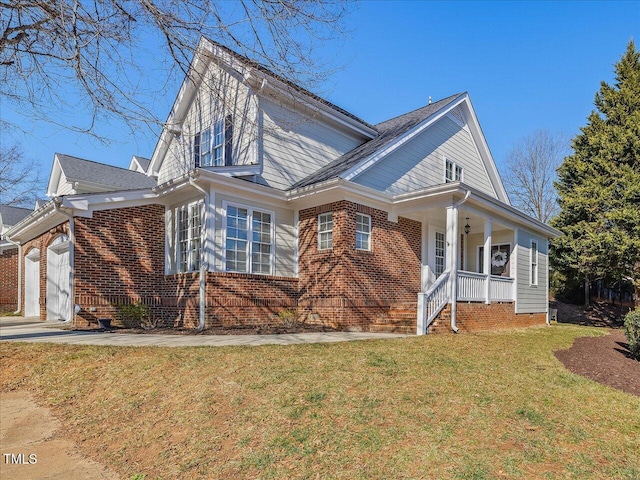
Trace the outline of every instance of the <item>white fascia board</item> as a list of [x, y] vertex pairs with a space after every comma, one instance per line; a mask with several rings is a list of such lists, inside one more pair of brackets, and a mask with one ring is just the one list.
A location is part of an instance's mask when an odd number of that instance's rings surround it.
[[45, 204], [42, 208], [33, 212], [8, 230], [5, 234], [5, 236], [17, 242], [22, 242], [27, 241], [44, 232], [68, 220], [67, 217], [55, 211], [52, 200]]
[[211, 56], [207, 54], [207, 50], [212, 51], [206, 46], [211, 44], [203, 37], [195, 52], [194, 57], [176, 96], [171, 110], [164, 125], [158, 141], [153, 152], [149, 166], [146, 173], [149, 176], [157, 176], [163, 161], [173, 138], [181, 129], [184, 118], [199, 87], [211, 61]]
[[467, 93], [465, 95], [465, 105], [468, 110], [464, 112], [467, 119], [467, 124], [479, 153], [496, 194], [501, 201], [510, 205], [509, 199], [503, 184], [495, 162], [489, 148], [472, 104]]
[[60, 178], [62, 174], [62, 169], [58, 157], [58, 153], [54, 154], [54, 159], [46, 193], [47, 197], [54, 197], [57, 193], [57, 188], [59, 185]]
[[389, 194], [367, 187], [338, 178], [315, 184], [308, 187], [304, 187], [288, 192], [287, 197], [288, 201], [294, 204], [296, 209], [302, 209], [343, 200], [351, 201], [373, 207], [388, 212], [391, 210], [392, 198]]
[[386, 146], [385, 148], [364, 159], [350, 169], [340, 175], [340, 177], [346, 180], [351, 180], [353, 179], [374, 165], [383, 158], [391, 153], [418, 135], [446, 115], [461, 103], [467, 99], [467, 94], [462, 94], [457, 100], [449, 104], [433, 114], [400, 137]]
[[197, 169], [192, 172], [172, 180], [153, 189], [153, 192], [164, 199], [163, 203], [169, 202], [169, 198], [173, 193], [181, 192], [186, 188], [193, 188], [190, 184], [190, 177], [201, 186], [205, 183], [216, 191], [243, 197], [254, 201], [287, 208], [287, 203], [286, 192], [244, 180], [220, 174], [203, 169]]
[[[314, 112], [319, 114], [369, 139], [375, 138], [378, 134], [376, 130], [348, 116], [326, 104], [308, 95], [302, 91], [286, 84], [274, 77], [270, 76], [264, 72], [253, 70], [247, 80], [256, 80], [254, 86], [258, 91], [268, 89], [279, 96], [287, 100], [300, 104]], [[291, 91], [295, 89], [295, 93]]]
[[503, 218], [515, 224], [524, 229], [549, 238], [554, 238], [560, 236], [561, 232], [554, 228], [516, 209], [510, 205], [504, 203], [484, 193], [464, 185], [465, 189], [473, 191], [470, 199], [470, 203], [482, 207], [497, 220], [503, 223]]

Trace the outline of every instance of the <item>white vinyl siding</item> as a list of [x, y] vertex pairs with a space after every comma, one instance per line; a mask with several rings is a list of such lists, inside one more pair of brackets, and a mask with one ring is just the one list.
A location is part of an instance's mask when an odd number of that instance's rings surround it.
[[[208, 142], [202, 152], [202, 166], [241, 165], [257, 164], [258, 160], [256, 141], [258, 128], [255, 114], [256, 106], [255, 98], [249, 95], [248, 88], [231, 75], [223, 72], [216, 80], [213, 75], [222, 71], [218, 66], [212, 64], [203, 81], [203, 85], [196, 94], [179, 128], [179, 134], [166, 136], [169, 142], [168, 150], [158, 173], [159, 184], [181, 176], [194, 167], [197, 144], [197, 135], [207, 131]], [[207, 84], [226, 93], [223, 99], [212, 93]], [[221, 147], [220, 140], [225, 143]], [[231, 125], [227, 119], [232, 119]]]
[[443, 157], [453, 159], [464, 171], [464, 183], [494, 197], [496, 197], [483, 163], [476, 150], [471, 133], [447, 117], [441, 119], [417, 136], [410, 140], [373, 166], [355, 178], [354, 182], [382, 191], [393, 194], [407, 193], [444, 183], [443, 166]]
[[268, 99], [261, 98], [259, 104], [262, 111], [264, 126], [262, 130], [263, 135], [262, 152], [263, 171], [262, 175], [264, 183], [278, 189], [286, 189], [362, 143], [367, 139], [346, 132], [340, 128], [321, 121], [319, 116], [311, 117], [289, 110], [297, 107], [280, 105]]
[[332, 239], [333, 219], [332, 212], [321, 214], [318, 217], [318, 249], [321, 250], [332, 249]]
[[356, 216], [356, 249], [360, 250], [371, 251], [371, 217], [368, 215], [358, 213]]
[[[538, 313], [547, 311], [547, 289], [538, 287], [541, 285], [545, 287], [548, 283], [548, 243], [546, 239], [534, 235], [523, 229], [518, 229], [517, 260], [517, 274], [516, 278], [517, 284], [517, 313]], [[532, 266], [532, 243], [535, 243], [537, 250], [537, 271], [538, 285], [531, 285], [532, 274], [531, 270]]]

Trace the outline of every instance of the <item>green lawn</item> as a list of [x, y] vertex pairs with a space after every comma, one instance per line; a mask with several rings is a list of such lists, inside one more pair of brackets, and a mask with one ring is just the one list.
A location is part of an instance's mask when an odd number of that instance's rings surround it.
[[506, 332], [415, 337], [405, 339], [312, 345], [208, 348], [122, 348], [3, 343], [0, 347], [2, 366], [1, 390], [24, 389], [36, 391], [43, 404], [50, 406], [85, 454], [106, 464], [126, 478], [143, 473], [146, 479], [205, 478], [324, 478], [367, 479], [432, 478], [476, 479], [491, 478], [601, 478], [640, 479], [640, 399], [567, 372], [552, 354], [554, 350], [568, 348], [576, 337], [603, 334], [602, 330], [564, 325], [550, 327]]

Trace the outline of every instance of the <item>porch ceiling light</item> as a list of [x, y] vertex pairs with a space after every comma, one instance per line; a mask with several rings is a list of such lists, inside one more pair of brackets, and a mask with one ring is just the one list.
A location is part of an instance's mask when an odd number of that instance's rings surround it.
[[469, 224], [469, 217], [466, 217], [466, 225], [464, 226], [464, 230], [465, 234], [469, 234], [471, 228]]

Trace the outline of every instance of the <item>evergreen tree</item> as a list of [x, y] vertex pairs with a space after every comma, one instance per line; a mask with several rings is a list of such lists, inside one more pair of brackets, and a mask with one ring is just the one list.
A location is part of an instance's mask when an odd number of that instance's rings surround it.
[[584, 282], [588, 304], [588, 284], [597, 278], [610, 282], [626, 280], [633, 282], [636, 305], [640, 304], [640, 53], [636, 51], [634, 42], [630, 41], [623, 57], [615, 66], [615, 83], [612, 87], [603, 81], [595, 99], [596, 111], [592, 111], [585, 126], [572, 142], [574, 153], [566, 158], [558, 171], [557, 187], [561, 212], [551, 223], [563, 233], [552, 245], [552, 265], [570, 282]]

